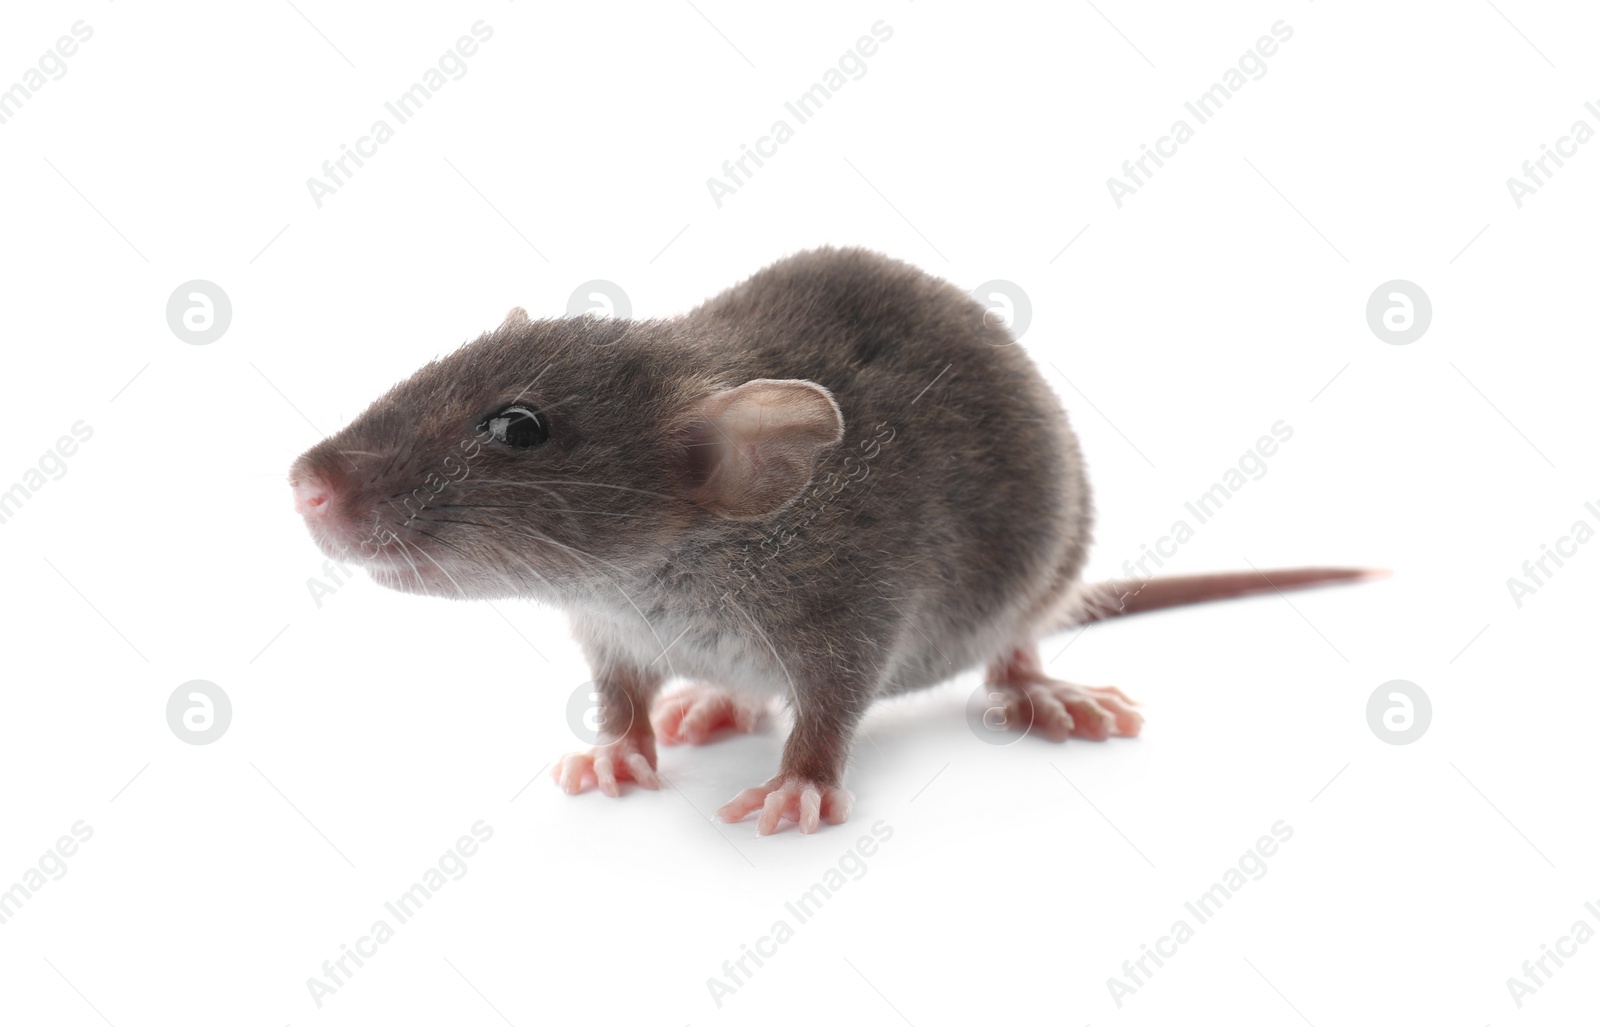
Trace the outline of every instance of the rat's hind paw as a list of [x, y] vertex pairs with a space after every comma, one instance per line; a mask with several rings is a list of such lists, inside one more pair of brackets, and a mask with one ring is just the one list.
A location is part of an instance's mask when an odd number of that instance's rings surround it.
[[670, 745], [686, 742], [696, 745], [704, 743], [714, 732], [726, 728], [748, 733], [755, 729], [766, 710], [766, 700], [700, 684], [693, 684], [658, 699], [651, 713], [651, 724], [659, 743]]
[[551, 776], [567, 794], [578, 794], [591, 782], [596, 783], [603, 794], [614, 797], [621, 795], [619, 781], [633, 781], [646, 788], [658, 791], [660, 784], [655, 768], [654, 745], [636, 736], [629, 735], [615, 741], [597, 746], [585, 753], [570, 753], [556, 761]]
[[1142, 727], [1143, 716], [1134, 708], [1136, 704], [1116, 689], [1081, 686], [1054, 680], [1045, 680], [990, 683], [990, 687], [1004, 694], [1008, 723], [1027, 725], [1053, 741], [1063, 741], [1070, 737], [1104, 740], [1114, 735], [1129, 737], [1136, 736]]
[[1059, 742], [1073, 736], [1102, 741], [1114, 734], [1129, 737], [1139, 734], [1144, 719], [1135, 708], [1138, 704], [1116, 689], [1081, 686], [1049, 678], [1044, 672], [1036, 650], [1032, 646], [1016, 648], [1005, 658], [990, 665], [986, 685], [1003, 702], [1007, 724], [1022, 725], [1026, 731], [1036, 729], [1046, 737]]
[[743, 790], [719, 810], [717, 816], [727, 823], [737, 823], [756, 810], [762, 810], [757, 825], [757, 835], [767, 835], [776, 831], [783, 819], [794, 820], [803, 834], [815, 833], [823, 820], [830, 824], [840, 824], [848, 819], [854, 800], [852, 794], [842, 787], [822, 786], [808, 780], [776, 777], [763, 785]]

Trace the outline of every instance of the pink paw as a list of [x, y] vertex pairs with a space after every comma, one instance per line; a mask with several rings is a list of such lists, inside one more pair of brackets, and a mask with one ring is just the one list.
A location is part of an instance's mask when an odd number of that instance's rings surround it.
[[696, 745], [704, 743], [714, 732], [726, 728], [748, 733], [755, 729], [766, 710], [765, 699], [703, 685], [694, 684], [660, 698], [651, 712], [651, 724], [657, 738], [662, 744], [671, 745], [687, 742]]
[[597, 746], [585, 753], [570, 753], [560, 758], [553, 767], [552, 776], [564, 791], [573, 795], [580, 793], [591, 782], [596, 783], [603, 794], [614, 797], [621, 795], [619, 781], [632, 781], [648, 789], [659, 790], [660, 784], [654, 765], [654, 744], [633, 734], [615, 741]]
[[1126, 737], [1136, 736], [1142, 727], [1143, 716], [1134, 708], [1137, 704], [1115, 688], [1081, 686], [1055, 680], [1038, 680], [993, 685], [1007, 693], [1007, 717], [1013, 723], [1030, 723], [1050, 740], [1063, 741], [1069, 737], [1105, 740], [1114, 734]]
[[739, 822], [756, 810], [762, 810], [757, 825], [757, 835], [767, 835], [775, 832], [783, 819], [794, 820], [802, 833], [810, 834], [817, 831], [822, 820], [837, 825], [848, 819], [854, 801], [851, 793], [842, 787], [822, 786], [811, 781], [780, 776], [774, 778], [763, 785], [743, 790], [718, 811], [718, 817], [729, 824]]

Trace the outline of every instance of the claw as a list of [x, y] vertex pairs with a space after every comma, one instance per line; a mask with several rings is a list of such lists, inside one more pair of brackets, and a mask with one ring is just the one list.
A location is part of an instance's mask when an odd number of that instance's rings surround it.
[[1103, 741], [1114, 735], [1129, 737], [1138, 735], [1144, 718], [1130, 703], [1113, 690], [1079, 686], [1057, 681], [1045, 680], [1016, 685], [999, 685], [1026, 693], [1026, 702], [1031, 703], [1034, 724], [1046, 737], [1059, 741], [1072, 737]]
[[766, 709], [765, 700], [703, 685], [691, 685], [658, 699], [651, 715], [651, 723], [657, 738], [662, 744], [702, 744], [714, 733], [725, 728], [747, 733], [755, 729]]
[[853, 805], [853, 795], [842, 787], [820, 785], [809, 780], [779, 776], [763, 785], [743, 790], [718, 811], [718, 818], [728, 823], [739, 822], [756, 810], [760, 810], [757, 826], [757, 835], [768, 835], [776, 832], [784, 820], [794, 820], [803, 834], [815, 833], [823, 822], [836, 825], [847, 821]]
[[1045, 677], [1035, 654], [1020, 652], [1007, 660], [991, 666], [987, 687], [1006, 693], [1008, 721], [1029, 725], [1051, 740], [1062, 741], [1070, 737], [1104, 740], [1114, 735], [1133, 737], [1140, 732], [1143, 722], [1136, 703], [1116, 688], [1081, 686]]
[[577, 795], [591, 779], [602, 794], [612, 797], [621, 796], [620, 781], [631, 781], [645, 788], [659, 790], [660, 782], [654, 767], [654, 746], [632, 735], [596, 747], [588, 752], [567, 754], [558, 760], [552, 770], [552, 777], [568, 795]]

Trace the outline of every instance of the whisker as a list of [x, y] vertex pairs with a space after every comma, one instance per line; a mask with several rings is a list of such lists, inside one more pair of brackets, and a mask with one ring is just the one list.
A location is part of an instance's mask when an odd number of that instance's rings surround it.
[[[539, 571], [521, 555], [503, 547], [496, 547], [495, 552], [502, 557], [509, 557], [520, 563], [540, 581], [546, 584], [551, 584], [548, 578]], [[506, 581], [511, 582], [509, 575], [501, 575]]]
[[412, 561], [406, 549], [404, 540], [395, 535], [395, 541], [399, 542], [402, 546], [401, 553], [405, 558], [417, 580], [419, 587], [424, 586], [425, 582], [420, 573], [414, 561]]
[[646, 520], [656, 520], [659, 518], [649, 515], [635, 514], [580, 508], [562, 508], [561, 513], [573, 513]]
[[[413, 546], [410, 548], [415, 548], [417, 553], [430, 561], [444, 574], [457, 589], [463, 598], [467, 598], [467, 593], [450, 573], [447, 569], [423, 549], [419, 546]], [[405, 541], [400, 539], [402, 546], [406, 545]]]
[[[615, 570], [624, 577], [628, 576], [626, 570], [602, 558], [556, 541], [545, 536], [524, 532], [515, 533], [568, 551], [592, 561], [602, 564]], [[649, 619], [619, 582], [612, 580], [612, 584], [641, 618], [658, 644], [662, 644], [663, 656], [668, 647], [663, 644], [659, 634]], [[672, 676], [677, 676], [669, 656], [667, 660], [668, 669]]]
[[441, 503], [432, 505], [436, 509], [505, 509], [526, 511], [530, 508], [525, 504], [475, 504]]
[[533, 483], [510, 482], [493, 480], [475, 480], [463, 479], [463, 482], [455, 483], [449, 491], [467, 492], [472, 490], [481, 488], [503, 486], [532, 487], [552, 497], [558, 501], [562, 501], [560, 494], [552, 490]]
[[535, 376], [533, 380], [519, 392], [512, 402], [514, 403], [519, 402], [526, 393], [538, 382], [554, 363], [554, 361], [549, 361]]
[[502, 526], [492, 525], [474, 521], [445, 518], [429, 518], [420, 516], [415, 519], [425, 523], [444, 524], [457, 524], [475, 526], [493, 530]]
[[412, 527], [411, 530], [426, 537], [433, 539], [436, 543], [462, 555], [466, 555], [464, 550], [437, 535], [422, 529]]
[[[530, 511], [530, 507], [524, 505], [508, 504], [434, 504], [433, 509], [503, 510]], [[561, 507], [559, 513], [567, 513], [649, 520], [659, 519], [650, 515], [625, 513], [585, 508]], [[429, 520], [419, 514], [413, 519], [420, 520]]]
[[518, 487], [536, 487], [548, 485], [557, 485], [573, 487], [605, 488], [657, 498], [672, 500], [678, 498], [665, 493], [605, 483], [584, 481], [573, 479], [543, 479], [530, 481], [480, 480], [475, 481], [477, 487], [503, 486]]
[[566, 545], [544, 535], [520, 531], [513, 531], [513, 533], [571, 552], [577, 555], [611, 568], [624, 576], [628, 573], [626, 569], [580, 549]]

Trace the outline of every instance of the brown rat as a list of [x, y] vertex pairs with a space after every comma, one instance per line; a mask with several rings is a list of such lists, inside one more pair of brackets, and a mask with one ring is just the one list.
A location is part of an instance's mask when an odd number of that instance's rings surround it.
[[[806, 832], [847, 818], [851, 797], [841, 784], [853, 731], [872, 702], [986, 666], [990, 687], [1050, 738], [1136, 735], [1143, 719], [1121, 692], [1050, 681], [1037, 661], [1036, 640], [1073, 622], [1167, 605], [1357, 577], [1363, 572], [1328, 570], [1209, 576], [1087, 588], [1078, 582], [1091, 534], [1090, 496], [1082, 459], [1059, 402], [1015, 340], [967, 294], [908, 265], [859, 249], [819, 249], [783, 259], [678, 319], [531, 321], [519, 308], [502, 325], [395, 385], [349, 426], [305, 452], [290, 471], [297, 507], [327, 555], [363, 564], [380, 584], [404, 591], [462, 598], [532, 597], [565, 608], [601, 691], [604, 745], [560, 760], [553, 774], [569, 793], [593, 783], [614, 796], [622, 779], [657, 788], [656, 742], [699, 741], [719, 726], [752, 727], [767, 694], [785, 698], [795, 719], [776, 778], [738, 794], [720, 813], [731, 822], [760, 809], [760, 834], [791, 818]], [[667, 698], [647, 717], [660, 686], [675, 676], [703, 683]]]

